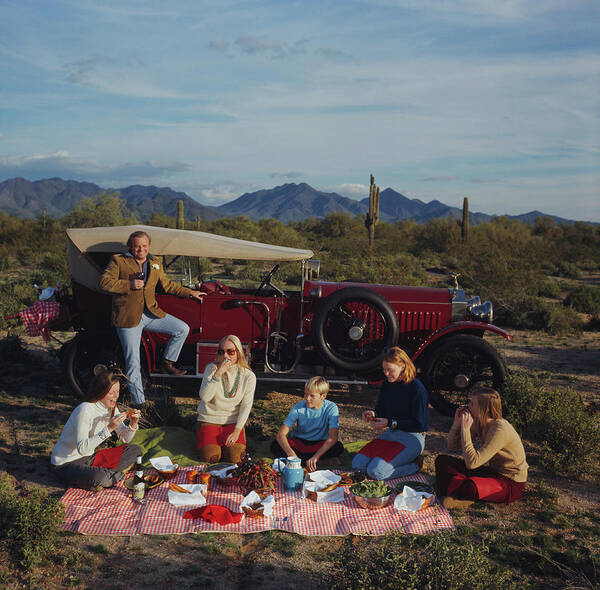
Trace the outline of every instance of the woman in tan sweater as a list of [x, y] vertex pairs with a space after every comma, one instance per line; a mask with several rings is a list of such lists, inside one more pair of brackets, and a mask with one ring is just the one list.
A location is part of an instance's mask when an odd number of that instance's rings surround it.
[[[440, 454], [435, 462], [437, 491], [442, 497], [442, 504], [448, 508], [466, 507], [475, 500], [487, 501], [499, 503], [509, 503], [519, 499], [522, 495], [527, 477], [528, 466], [523, 445], [519, 436], [511, 424], [502, 418], [502, 408], [500, 396], [494, 389], [481, 387], [474, 391], [468, 407], [458, 407], [448, 438], [448, 449], [453, 450], [461, 449], [463, 459]], [[479, 438], [480, 446], [476, 451], [471, 437]]]
[[249, 366], [245, 357], [241, 341], [234, 335], [227, 335], [220, 341], [216, 360], [205, 367], [200, 392], [196, 432], [198, 453], [202, 462], [215, 463], [222, 460], [237, 464], [246, 448], [246, 443], [244, 427], [252, 407], [256, 383], [256, 378]]

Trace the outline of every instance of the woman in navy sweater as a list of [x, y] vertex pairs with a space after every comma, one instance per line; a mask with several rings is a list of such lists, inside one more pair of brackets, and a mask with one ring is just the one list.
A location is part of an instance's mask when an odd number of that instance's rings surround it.
[[371, 423], [372, 427], [382, 434], [363, 447], [354, 458], [352, 464], [353, 468], [365, 472], [371, 477], [379, 480], [395, 478], [415, 474], [422, 463], [418, 459], [424, 449], [425, 433], [428, 429], [428, 392], [420, 381], [415, 378], [416, 368], [406, 353], [397, 346], [384, 350], [382, 366], [386, 381], [382, 384], [375, 410], [365, 410], [362, 414], [363, 421]]

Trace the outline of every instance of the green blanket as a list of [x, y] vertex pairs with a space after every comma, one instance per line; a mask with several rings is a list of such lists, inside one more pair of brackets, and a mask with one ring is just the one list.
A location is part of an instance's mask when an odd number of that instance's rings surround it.
[[[184, 466], [196, 465], [201, 463], [197, 458], [195, 434], [182, 428], [176, 427], [161, 427], [161, 428], [139, 429], [131, 442], [138, 445], [144, 450], [144, 467], [150, 468], [149, 459], [162, 456], [168, 456], [172, 462]], [[248, 439], [248, 451], [251, 456], [272, 461], [270, 450], [270, 441], [257, 441]], [[345, 451], [340, 458], [342, 465], [332, 467], [350, 468], [352, 457], [367, 441], [344, 442]], [[328, 467], [331, 466], [324, 459], [318, 467]]]

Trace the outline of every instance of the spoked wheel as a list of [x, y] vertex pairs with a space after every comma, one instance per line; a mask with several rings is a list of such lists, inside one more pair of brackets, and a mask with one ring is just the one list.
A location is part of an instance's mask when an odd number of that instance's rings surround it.
[[111, 330], [104, 331], [88, 331], [79, 333], [73, 340], [68, 343], [64, 361], [65, 374], [68, 383], [78, 397], [84, 397], [90, 383], [94, 375], [94, 368], [98, 365], [116, 365], [124, 371], [124, 362], [120, 343], [115, 332]]
[[472, 390], [479, 386], [487, 386], [498, 390], [502, 387], [508, 372], [504, 361], [498, 352], [489, 344], [481, 338], [470, 335], [459, 335], [450, 337], [439, 345], [432, 353], [424, 369], [424, 381], [429, 390], [431, 403], [438, 411], [449, 416], [453, 415], [457, 407], [469, 404]]
[[380, 365], [385, 348], [396, 344], [399, 332], [398, 323], [395, 312], [387, 300], [376, 292], [357, 287], [351, 287], [336, 291], [326, 298], [315, 315], [313, 332], [315, 344], [321, 354], [328, 362], [341, 369], [354, 372], [367, 372], [376, 368]]

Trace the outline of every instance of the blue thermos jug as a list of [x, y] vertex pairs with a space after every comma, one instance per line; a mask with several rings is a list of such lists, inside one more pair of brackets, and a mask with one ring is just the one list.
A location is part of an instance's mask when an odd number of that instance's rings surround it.
[[304, 477], [304, 471], [301, 465], [301, 459], [297, 457], [287, 457], [286, 464], [282, 471], [284, 484], [285, 488], [289, 490], [298, 490], [302, 485]]

